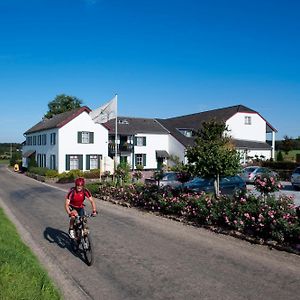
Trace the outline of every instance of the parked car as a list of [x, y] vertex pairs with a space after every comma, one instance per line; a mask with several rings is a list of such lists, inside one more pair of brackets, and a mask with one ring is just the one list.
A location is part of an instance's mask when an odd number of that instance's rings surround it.
[[[230, 176], [222, 177], [220, 179], [220, 190], [222, 194], [231, 195], [238, 190], [246, 190], [246, 185], [245, 181], [239, 176], [238, 175], [234, 176]], [[203, 191], [209, 193], [213, 193], [214, 191], [214, 178], [208, 179], [197, 177], [196, 177], [190, 181], [186, 183], [185, 183], [183, 187], [185, 191], [192, 192], [201, 192]]]
[[300, 188], [300, 167], [297, 167], [293, 172], [291, 176], [291, 183], [293, 187], [295, 190], [299, 190]]
[[[171, 188], [176, 188], [180, 186], [181, 186], [182, 183], [178, 180], [178, 173], [174, 172], [166, 172], [163, 177], [160, 181], [160, 187]], [[146, 184], [157, 184], [157, 181], [153, 178], [146, 178], [145, 181]]]
[[255, 179], [259, 176], [261, 176], [266, 175], [271, 177], [272, 176], [278, 178], [278, 173], [277, 173], [270, 169], [265, 167], [255, 166], [249, 166], [245, 168], [244, 168], [241, 173], [240, 175], [243, 180], [247, 183], [254, 183]]

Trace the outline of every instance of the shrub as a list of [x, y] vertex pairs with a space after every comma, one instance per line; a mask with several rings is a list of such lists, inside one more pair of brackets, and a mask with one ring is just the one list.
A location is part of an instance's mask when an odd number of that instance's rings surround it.
[[31, 173], [32, 173], [42, 176], [46, 176], [46, 172], [50, 170], [48, 168], [36, 167], [31, 167], [27, 170]]
[[45, 172], [45, 176], [48, 178], [54, 178], [58, 177], [58, 171], [56, 170], [48, 170]]
[[93, 169], [89, 171], [85, 171], [83, 174], [83, 177], [86, 178], [94, 179], [96, 178], [100, 178], [100, 169]]
[[[256, 196], [241, 190], [231, 197], [225, 196], [224, 195], [217, 199], [212, 194], [198, 193], [194, 194], [178, 193], [177, 191], [160, 189], [155, 185], [130, 185], [119, 187], [109, 184], [100, 184], [98, 194], [100, 198], [105, 199], [108, 197], [122, 201], [126, 201], [134, 206], [149, 210], [178, 216], [194, 222], [200, 225], [211, 225], [231, 229], [259, 238], [266, 240], [272, 240], [282, 244], [288, 245], [299, 243], [300, 231], [300, 227], [299, 220], [300, 210], [294, 205], [292, 197], [282, 195], [278, 198], [269, 193], [269, 188], [265, 194], [263, 186], [262, 196]], [[266, 185], [275, 189], [273, 182], [270, 178]], [[97, 185], [95, 185], [95, 192], [97, 189]]]
[[264, 195], [277, 191], [283, 187], [281, 185], [274, 176], [268, 176], [264, 175], [266, 176], [259, 176], [255, 179], [254, 184], [255, 187], [257, 191]]
[[87, 185], [86, 183], [86, 188], [93, 194], [91, 195], [95, 195], [99, 193], [99, 189], [100, 183], [88, 183]]
[[282, 153], [280, 150], [277, 155], [277, 159], [276, 157], [277, 162], [282, 162], [284, 160], [283, 157]]
[[120, 163], [117, 167], [115, 174], [117, 179], [118, 183], [122, 185], [122, 184], [127, 183], [130, 181], [130, 165], [125, 162], [124, 163]]

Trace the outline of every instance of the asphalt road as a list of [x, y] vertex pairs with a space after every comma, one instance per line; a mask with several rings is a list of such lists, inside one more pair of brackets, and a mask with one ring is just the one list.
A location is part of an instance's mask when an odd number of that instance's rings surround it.
[[94, 266], [88, 267], [81, 258], [74, 255], [70, 249], [69, 239], [67, 235], [68, 219], [63, 209], [65, 192], [31, 179], [21, 174], [12, 173], [1, 165], [0, 170], [1, 184], [0, 189], [0, 203], [17, 225], [24, 238], [35, 251], [63, 292], [66, 299], [210, 299], [299, 299], [300, 275], [300, 257], [296, 255], [269, 249], [264, 246], [255, 245], [230, 237], [216, 234], [201, 228], [196, 228], [139, 211], [118, 206], [97, 200], [97, 204], [100, 214], [89, 222], [94, 242], [96, 259]]

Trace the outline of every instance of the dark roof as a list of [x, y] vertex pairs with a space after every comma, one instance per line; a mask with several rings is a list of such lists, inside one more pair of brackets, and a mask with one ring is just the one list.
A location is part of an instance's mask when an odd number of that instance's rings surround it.
[[[145, 118], [122, 117], [121, 117], [118, 117], [117, 120], [118, 124], [117, 125], [117, 130], [118, 134], [125, 135], [132, 135], [140, 133], [161, 134], [166, 134], [170, 133], [155, 119]], [[104, 124], [109, 128], [110, 134], [114, 134], [115, 132], [115, 119], [111, 119], [106, 123]]]
[[[198, 113], [176, 117], [165, 119], [157, 119], [157, 121], [163, 125], [175, 138], [185, 146], [194, 145], [194, 138], [192, 137], [190, 138], [183, 135], [178, 129], [191, 129], [195, 131], [201, 130], [203, 122], [206, 122], [211, 120], [215, 120], [219, 122], [225, 122], [234, 115], [239, 112], [244, 113], [253, 113], [257, 114], [261, 116], [259, 113], [249, 108], [242, 105], [233, 106], [224, 108], [216, 109]], [[275, 127], [274, 129], [263, 117], [267, 124], [267, 129], [272, 131], [276, 131]]]
[[36, 152], [35, 150], [30, 150], [22, 154], [23, 157], [28, 158]]
[[236, 148], [241, 149], [261, 150], [270, 150], [273, 148], [268, 143], [264, 142], [258, 142], [254, 141], [242, 140], [233, 139], [233, 142], [236, 147]]
[[91, 110], [86, 106], [82, 106], [84, 107], [77, 108], [60, 114], [56, 115], [49, 119], [45, 118], [25, 132], [25, 134], [27, 134], [45, 130], [62, 127], [79, 115], [83, 112], [85, 111], [89, 113]]
[[159, 158], [169, 158], [169, 155], [167, 151], [165, 150], [156, 150], [156, 157]]

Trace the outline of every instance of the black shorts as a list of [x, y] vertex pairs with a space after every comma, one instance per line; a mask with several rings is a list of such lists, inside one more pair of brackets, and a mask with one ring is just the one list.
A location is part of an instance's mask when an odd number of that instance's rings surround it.
[[79, 216], [84, 216], [85, 212], [84, 208], [78, 208], [71, 206], [69, 206], [71, 211], [74, 210], [76, 210]]

